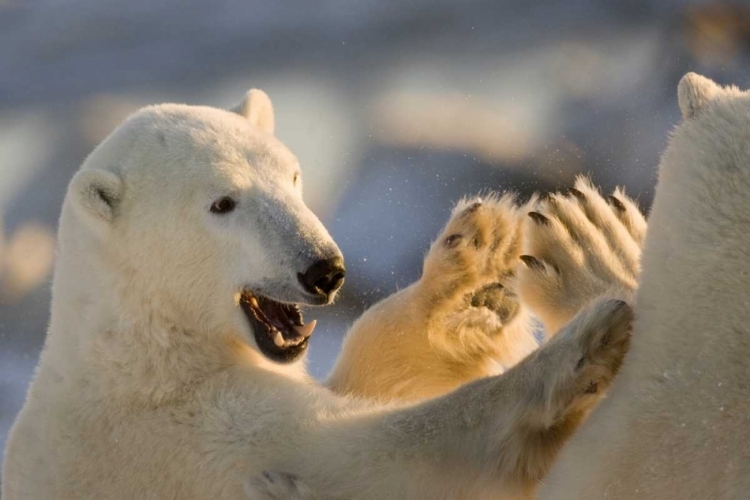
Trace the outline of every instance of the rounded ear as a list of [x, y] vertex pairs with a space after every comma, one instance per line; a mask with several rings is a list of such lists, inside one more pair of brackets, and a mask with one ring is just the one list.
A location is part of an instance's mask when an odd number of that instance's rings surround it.
[[109, 226], [114, 219], [122, 194], [123, 187], [121, 178], [109, 171], [94, 169], [92, 170], [81, 170], [73, 177], [68, 190], [73, 205], [82, 218], [96, 230]]
[[257, 89], [250, 89], [247, 93], [243, 101], [230, 110], [248, 119], [254, 125], [260, 129], [268, 133], [273, 134], [274, 130], [274, 113], [271, 101], [267, 94], [261, 90]]
[[710, 79], [692, 72], [683, 76], [678, 85], [678, 103], [684, 119], [689, 118], [693, 116], [710, 101], [722, 92], [722, 88]]

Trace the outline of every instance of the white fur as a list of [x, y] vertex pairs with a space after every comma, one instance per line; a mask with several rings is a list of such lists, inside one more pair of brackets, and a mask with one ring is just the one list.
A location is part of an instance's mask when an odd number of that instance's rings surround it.
[[[2, 499], [131, 499], [135, 498], [238, 499], [247, 484], [250, 497], [273, 498], [279, 491], [251, 478], [285, 478], [283, 489], [303, 499], [312, 490], [324, 498], [528, 498], [559, 448], [597, 400], [618, 367], [628, 342], [631, 312], [622, 302], [604, 301], [582, 312], [552, 341], [501, 376], [483, 378], [445, 396], [414, 406], [384, 406], [338, 396], [309, 379], [301, 362], [284, 365], [267, 360], [257, 347], [251, 327], [237, 303], [245, 287], [284, 302], [321, 303], [303, 289], [296, 275], [315, 261], [340, 254], [324, 227], [302, 202], [296, 158], [269, 132], [270, 101], [253, 90], [237, 114], [217, 109], [169, 104], [145, 108], [128, 119], [93, 152], [71, 182], [62, 211], [50, 325], [45, 347], [25, 404], [11, 432], [4, 461]], [[209, 212], [214, 201], [229, 194], [238, 202], [235, 211], [223, 216]], [[290, 471], [298, 476], [280, 475], [261, 476], [264, 470]]]
[[272, 103], [266, 93], [258, 89], [251, 89], [246, 94], [245, 98], [236, 106], [231, 110], [244, 117], [251, 123], [266, 133], [273, 134], [275, 126], [275, 121]]
[[591, 301], [604, 296], [616, 297], [630, 301], [640, 272], [641, 249], [646, 229], [646, 221], [635, 203], [619, 188], [605, 199], [586, 178], [579, 177], [567, 195], [557, 193], [548, 195], [541, 200], [535, 212], [530, 212], [525, 225], [525, 250], [527, 255], [522, 257], [527, 265], [519, 269], [519, 289], [522, 302], [531, 307], [544, 323], [547, 334], [552, 335], [573, 318], [578, 311]]
[[750, 307], [750, 221], [747, 198], [750, 187], [750, 94], [731, 88], [722, 88], [699, 75], [687, 74], [680, 83], [678, 93], [684, 120], [674, 131], [660, 166], [659, 180], [643, 257], [643, 272], [636, 303], [636, 327], [631, 350], [608, 397], [564, 450], [540, 498], [582, 500], [651, 498], [690, 500], [747, 498], [750, 487], [750, 354]]

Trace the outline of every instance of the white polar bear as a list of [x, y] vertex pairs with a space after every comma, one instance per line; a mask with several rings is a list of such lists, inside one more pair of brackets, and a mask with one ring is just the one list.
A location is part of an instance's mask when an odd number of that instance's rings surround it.
[[[684, 121], [674, 130], [660, 165], [659, 179], [644, 250], [642, 277], [636, 300], [636, 325], [631, 349], [611, 393], [562, 452], [539, 497], [558, 500], [705, 499], [748, 499], [750, 488], [750, 312], [750, 221], [747, 198], [750, 187], [750, 94], [734, 87], [724, 88], [705, 78], [690, 72], [679, 82], [678, 98]], [[577, 267], [571, 264], [564, 271], [575, 274]]]
[[[339, 396], [306, 377], [303, 358], [314, 323], [304, 324], [298, 306], [330, 304], [344, 277], [342, 255], [320, 222], [302, 202], [298, 160], [273, 136], [273, 111], [266, 95], [254, 89], [234, 111], [169, 104], [145, 108], [131, 117], [96, 148], [70, 183], [61, 215], [50, 327], [36, 375], [7, 444], [3, 474], [2, 499], [53, 498], [131, 499], [136, 498], [241, 499], [245, 482], [267, 470], [293, 471], [300, 477], [283, 476], [300, 499], [311, 489], [324, 498], [519, 498], [530, 495], [560, 446], [600, 396], [618, 368], [629, 339], [631, 309], [621, 301], [603, 301], [581, 312], [553, 340], [502, 375], [478, 380], [444, 396], [417, 405], [387, 406]], [[480, 219], [495, 209], [490, 205], [469, 206], [458, 214], [464, 237], [443, 239], [443, 259], [462, 259], [503, 238], [481, 239]]]

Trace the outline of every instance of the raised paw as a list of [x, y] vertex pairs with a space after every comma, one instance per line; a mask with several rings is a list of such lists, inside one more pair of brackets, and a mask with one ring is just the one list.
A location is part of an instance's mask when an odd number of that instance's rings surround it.
[[460, 201], [452, 211], [451, 217], [443, 230], [431, 247], [425, 259], [422, 281], [429, 284], [439, 280], [441, 286], [435, 286], [435, 294], [452, 294], [457, 285], [461, 293], [491, 282], [502, 282], [512, 271], [521, 249], [521, 228], [519, 222], [521, 213], [516, 205], [514, 197], [510, 195], [501, 196], [490, 194], [483, 197], [466, 198]]
[[566, 418], [579, 419], [590, 410], [609, 386], [619, 369], [629, 347], [633, 318], [632, 308], [624, 301], [612, 299], [603, 299], [592, 304], [580, 312], [544, 349], [558, 358], [551, 357], [545, 361], [550, 372], [547, 388], [546, 399], [549, 403], [545, 413], [549, 423], [558, 422]]
[[444, 394], [471, 380], [495, 374], [514, 365], [538, 347], [527, 309], [521, 306], [517, 293], [514, 273], [522, 245], [522, 222], [525, 211], [517, 206], [512, 196], [487, 195], [463, 200], [455, 207], [447, 224], [432, 245], [426, 257], [421, 278], [409, 286], [373, 305], [354, 323], [343, 344], [341, 354], [327, 382], [328, 387], [339, 394], [352, 394], [380, 400], [413, 401]]
[[317, 496], [296, 476], [293, 474], [275, 471], [264, 471], [262, 474], [249, 480], [245, 485], [245, 498], [248, 500], [316, 500]]
[[544, 478], [563, 444], [569, 439], [602, 397], [611, 383], [621, 364], [628, 348], [633, 317], [631, 307], [623, 301], [606, 299], [598, 301], [582, 310], [561, 332], [524, 360], [507, 375], [511, 381], [514, 374], [519, 375], [521, 400], [516, 405], [517, 411], [507, 431], [503, 447], [505, 464], [518, 477], [524, 477], [532, 484]]
[[605, 391], [618, 371], [629, 347], [632, 329], [633, 315], [632, 308], [625, 302], [621, 300], [605, 299], [594, 304], [589, 308], [581, 312], [579, 320], [574, 322], [571, 326], [576, 329], [573, 333], [577, 339], [581, 354], [576, 364], [575, 373], [576, 385], [580, 394], [595, 394]]
[[[513, 196], [490, 195], [465, 199], [457, 204], [445, 228], [432, 246], [425, 260], [423, 275], [417, 285], [420, 295], [430, 302], [428, 322], [431, 326], [433, 345], [441, 342], [446, 352], [454, 352], [458, 357], [476, 351], [495, 351], [493, 355], [505, 366], [513, 364], [535, 347], [533, 339], [525, 338], [521, 332], [527, 332], [525, 315], [521, 314], [515, 279], [515, 269], [522, 247], [522, 223], [523, 211], [517, 205]], [[524, 323], [515, 336], [509, 327], [515, 321]]]
[[635, 203], [619, 189], [605, 199], [586, 178], [579, 178], [567, 193], [556, 193], [542, 197], [534, 210], [528, 213], [525, 227], [526, 231], [525, 254], [520, 257], [522, 263], [519, 267], [519, 289], [522, 300], [542, 319], [548, 336], [554, 334], [590, 301], [604, 294], [628, 296], [635, 290], [640, 270], [641, 248], [647, 227], [645, 219]]

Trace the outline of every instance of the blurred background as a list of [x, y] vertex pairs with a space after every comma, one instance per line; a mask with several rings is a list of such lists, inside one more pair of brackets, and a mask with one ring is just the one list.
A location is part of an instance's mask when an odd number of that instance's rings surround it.
[[230, 107], [238, 102], [250, 86], [265, 89], [275, 103], [278, 135], [298, 155], [303, 166], [307, 202], [323, 220], [344, 252], [349, 272], [341, 299], [332, 309], [307, 312], [319, 320], [310, 355], [310, 371], [317, 377], [325, 376], [337, 354], [344, 332], [364, 307], [418, 278], [423, 255], [458, 197], [488, 189], [528, 192], [566, 187], [578, 173], [588, 173], [607, 190], [621, 184], [648, 209], [656, 180], [655, 168], [671, 127], [679, 121], [675, 86], [685, 71], [698, 71], [720, 82], [750, 87], [750, 5], [670, 0], [533, 0], [402, 0], [319, 0], [315, 1], [177, 0], [116, 2], [112, 0], [0, 0], [0, 449], [23, 399], [43, 342], [49, 311], [49, 280], [54, 258], [56, 223], [67, 183], [87, 154], [127, 115], [144, 104], [171, 101]]

